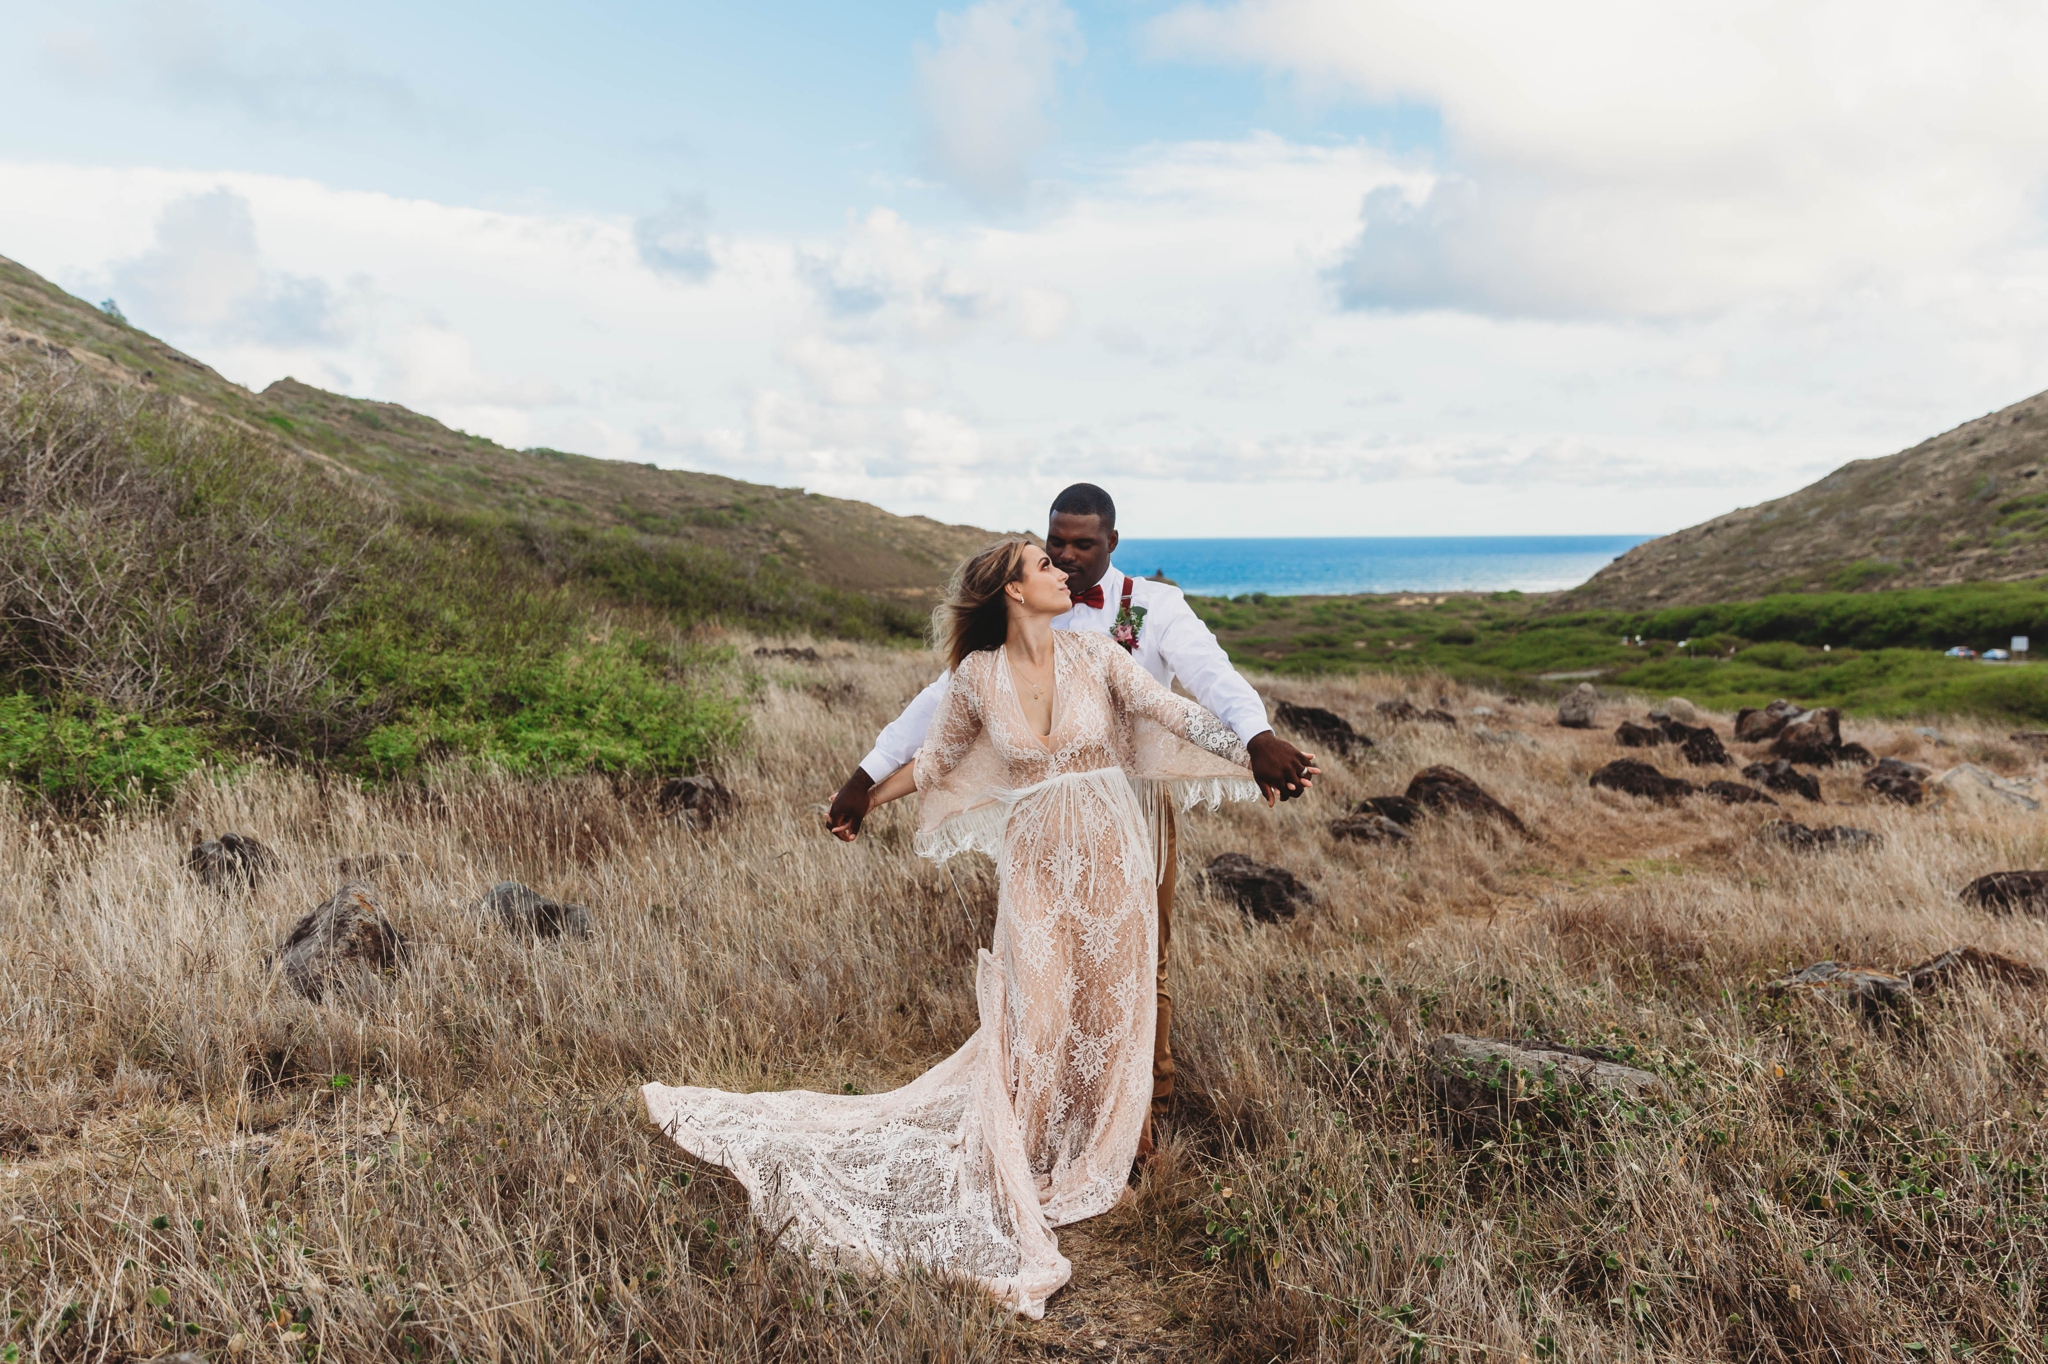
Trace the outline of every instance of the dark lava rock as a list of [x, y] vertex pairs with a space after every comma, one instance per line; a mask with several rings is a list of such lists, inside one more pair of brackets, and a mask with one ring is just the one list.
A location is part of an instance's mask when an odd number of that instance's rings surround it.
[[1834, 766], [1842, 745], [1839, 729], [1840, 712], [1831, 706], [1804, 713], [1788, 722], [1772, 741], [1771, 753], [1788, 761], [1814, 766]]
[[2023, 912], [2036, 915], [2048, 914], [2048, 871], [2028, 870], [1990, 873], [1973, 880], [1960, 891], [1963, 900], [1993, 912]]
[[186, 859], [187, 866], [207, 887], [224, 890], [237, 885], [252, 887], [278, 868], [280, 861], [274, 852], [255, 839], [231, 832], [224, 832], [218, 838], [196, 841]]
[[502, 882], [492, 887], [475, 907], [480, 914], [497, 917], [506, 930], [522, 937], [590, 937], [590, 914], [585, 906], [558, 902], [516, 882]]
[[1408, 827], [1386, 816], [1375, 814], [1354, 814], [1342, 817], [1330, 823], [1328, 829], [1332, 837], [1341, 840], [1368, 842], [1403, 843], [1413, 838]]
[[1598, 707], [1598, 693], [1591, 683], [1583, 682], [1561, 700], [1558, 710], [1557, 721], [1559, 727], [1585, 729], [1593, 728]]
[[1909, 806], [1918, 806], [1925, 798], [1924, 780], [1929, 775], [1927, 769], [1895, 758], [1886, 758], [1875, 765], [1866, 774], [1862, 783], [1864, 789]]
[[754, 656], [758, 658], [773, 658], [806, 663], [818, 663], [823, 661], [815, 648], [809, 647], [798, 648], [794, 647], [771, 648], [763, 646], [754, 649]]
[[1683, 726], [1675, 722], [1665, 722], [1665, 731], [1679, 746], [1679, 750], [1689, 764], [1696, 766], [1730, 765], [1732, 761], [1717, 733], [1707, 726]]
[[399, 965], [404, 953], [404, 940], [387, 919], [373, 887], [359, 881], [342, 885], [332, 897], [296, 923], [271, 959], [298, 994], [319, 1001], [328, 986], [346, 975], [389, 970]]
[[1211, 894], [1234, 899], [1242, 910], [1261, 922], [1275, 922], [1292, 917], [1301, 907], [1314, 905], [1314, 895], [1297, 877], [1283, 868], [1260, 863], [1241, 853], [1225, 853], [1209, 863], [1203, 875], [1205, 885]]
[[1774, 996], [1801, 996], [1809, 998], [1830, 998], [1855, 1005], [1867, 1016], [1916, 1012], [1913, 983], [1907, 978], [1850, 966], [1831, 960], [1825, 960], [1767, 983], [1765, 989]]
[[706, 827], [735, 813], [740, 803], [736, 795], [715, 778], [707, 776], [670, 777], [661, 783], [656, 796], [659, 807], [664, 814], [676, 815], [693, 827]]
[[1852, 763], [1859, 766], [1868, 767], [1877, 761], [1874, 755], [1864, 746], [1858, 743], [1847, 742], [1840, 745], [1836, 751], [1835, 757], [1837, 764]]
[[1562, 1047], [1539, 1041], [1517, 1043], [1448, 1033], [1432, 1040], [1426, 1048], [1428, 1086], [1453, 1119], [1486, 1132], [1500, 1131], [1513, 1122], [1539, 1118], [1550, 1100], [1564, 1099], [1575, 1109], [1586, 1098], [1603, 1095], [1642, 1105], [1666, 1095], [1664, 1081], [1652, 1074], [1620, 1063], [1593, 1049]]
[[1768, 983], [1765, 989], [1777, 996], [1830, 997], [1855, 1004], [1868, 1016], [1918, 1013], [1914, 995], [1932, 995], [1969, 975], [1987, 981], [2034, 989], [2048, 986], [2048, 972], [2015, 958], [1969, 945], [1944, 952], [1894, 975], [1826, 960]]
[[1519, 834], [1528, 835], [1528, 830], [1518, 816], [1462, 772], [1443, 764], [1425, 768], [1412, 779], [1405, 794], [1408, 799], [1419, 806], [1440, 812], [1461, 811], [1477, 817], [1505, 824]]
[[2009, 740], [2040, 749], [2048, 749], [2048, 730], [2025, 730], [2009, 733]]
[[1728, 780], [1718, 780], [1707, 783], [1703, 789], [1705, 794], [1725, 804], [1765, 803], [1776, 806], [1776, 802], [1767, 795], [1750, 786]]
[[1798, 795], [1817, 804], [1822, 799], [1818, 779], [1810, 775], [1797, 771], [1788, 760], [1780, 759], [1768, 763], [1758, 762], [1744, 767], [1741, 774], [1745, 780], [1760, 783], [1769, 790]]
[[1449, 727], [1456, 727], [1457, 723], [1456, 717], [1446, 710], [1439, 708], [1432, 708], [1421, 712], [1416, 718], [1422, 722], [1439, 724]]
[[1422, 714], [1414, 705], [1404, 698], [1376, 703], [1375, 712], [1382, 717], [1390, 721], [1399, 722], [1417, 719]]
[[1882, 845], [1880, 836], [1870, 831], [1844, 826], [1810, 827], [1793, 821], [1779, 820], [1762, 826], [1761, 835], [1799, 851], [1811, 851], [1873, 849]]
[[1280, 701], [1275, 704], [1274, 721], [1309, 739], [1315, 745], [1349, 758], [1356, 749], [1370, 749], [1374, 743], [1369, 737], [1358, 734], [1346, 719], [1326, 709]]
[[1382, 816], [1399, 824], [1412, 827], [1422, 818], [1423, 808], [1405, 796], [1390, 795], [1366, 798], [1359, 801], [1353, 807], [1353, 814]]
[[1667, 804], [1676, 802], [1697, 792], [1692, 784], [1681, 779], [1666, 776], [1651, 764], [1631, 759], [1621, 759], [1609, 763], [1592, 774], [1588, 783], [1594, 787], [1609, 789]]
[[2048, 985], [2048, 972], [2012, 957], [1972, 946], [1965, 946], [1947, 951], [1907, 969], [1904, 973], [1916, 992], [1926, 994], [1950, 984], [1964, 975], [1973, 975], [1982, 979], [2032, 988]]
[[1667, 736], [1662, 728], [1640, 725], [1625, 721], [1615, 730], [1615, 737], [1620, 746], [1635, 748], [1661, 746], [1667, 742]]
[[1734, 729], [1735, 738], [1742, 742], [1762, 742], [1776, 736], [1792, 717], [1803, 713], [1803, 708], [1796, 703], [1779, 698], [1763, 709], [1743, 708], [1737, 712]]

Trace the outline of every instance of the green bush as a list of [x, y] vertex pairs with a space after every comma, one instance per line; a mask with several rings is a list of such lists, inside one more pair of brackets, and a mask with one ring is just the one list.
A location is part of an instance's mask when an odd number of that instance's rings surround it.
[[0, 778], [63, 808], [76, 809], [104, 799], [117, 801], [165, 795], [209, 758], [213, 748], [202, 731], [182, 725], [152, 725], [133, 715], [111, 712], [85, 701], [52, 707], [34, 695], [19, 692], [0, 698]]

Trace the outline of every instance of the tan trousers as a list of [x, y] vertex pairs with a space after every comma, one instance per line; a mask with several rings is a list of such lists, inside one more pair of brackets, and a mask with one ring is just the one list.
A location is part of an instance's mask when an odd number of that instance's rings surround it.
[[1177, 878], [1177, 831], [1175, 815], [1169, 803], [1163, 802], [1159, 818], [1163, 821], [1164, 845], [1163, 872], [1157, 890], [1158, 924], [1158, 950], [1156, 980], [1157, 1011], [1153, 1067], [1152, 1103], [1155, 1112], [1163, 1112], [1173, 1095], [1175, 1070], [1170, 1045], [1172, 1006], [1168, 974], [1171, 917]]

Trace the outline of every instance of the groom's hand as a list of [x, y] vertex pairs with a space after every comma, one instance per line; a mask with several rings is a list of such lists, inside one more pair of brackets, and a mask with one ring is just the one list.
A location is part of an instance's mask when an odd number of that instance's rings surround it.
[[853, 842], [870, 808], [870, 794], [875, 782], [864, 770], [858, 767], [837, 793], [831, 803], [827, 818], [829, 832], [843, 841]]
[[1307, 792], [1319, 770], [1314, 764], [1313, 755], [1304, 753], [1269, 730], [1251, 739], [1247, 745], [1254, 779], [1271, 805], [1276, 797], [1280, 800], [1291, 800]]

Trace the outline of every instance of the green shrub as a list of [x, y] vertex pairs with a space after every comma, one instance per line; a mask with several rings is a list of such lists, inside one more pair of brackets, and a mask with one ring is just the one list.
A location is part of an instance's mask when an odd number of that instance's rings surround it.
[[201, 730], [179, 725], [152, 725], [133, 715], [112, 712], [83, 701], [55, 709], [27, 692], [0, 696], [0, 777], [63, 808], [74, 809], [99, 801], [164, 796], [211, 756], [211, 745]]

